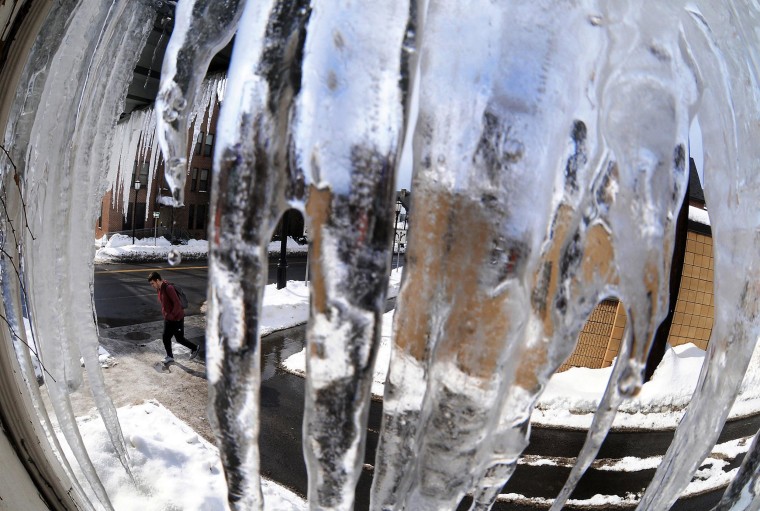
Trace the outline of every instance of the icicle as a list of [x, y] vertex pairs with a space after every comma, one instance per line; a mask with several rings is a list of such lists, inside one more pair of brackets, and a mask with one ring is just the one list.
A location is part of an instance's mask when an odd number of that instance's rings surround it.
[[[79, 359], [84, 358], [91, 389], [122, 464], [129, 471], [126, 451], [113, 404], [107, 396], [97, 360], [98, 335], [92, 320], [92, 226], [96, 217], [103, 167], [107, 162], [115, 120], [121, 110], [134, 65], [152, 24], [153, 11], [141, 4], [136, 8], [124, 0], [111, 5], [85, 1], [77, 7], [67, 28], [66, 41], [56, 52], [37, 102], [46, 106], [44, 111], [32, 108], [34, 121], [27, 133], [11, 131], [22, 126], [11, 121], [6, 135], [26, 150], [26, 163], [22, 189], [29, 200], [29, 215], [36, 238], [24, 240], [28, 248], [24, 261], [29, 279], [29, 311], [39, 346], [42, 362], [55, 379], [46, 374], [47, 388], [62, 431], [98, 499], [105, 508], [110, 508], [109, 500], [84, 448], [69, 401], [68, 392], [81, 386], [82, 376]], [[60, 280], [49, 275], [66, 275], [68, 279]]]
[[300, 66], [296, 49], [302, 46], [307, 11], [305, 2], [269, 1], [247, 2], [242, 18], [246, 30], [237, 35], [229, 71], [228, 86], [230, 91], [219, 115], [214, 163], [211, 207], [209, 270], [209, 304], [207, 334], [207, 365], [209, 384], [209, 415], [216, 434], [228, 487], [228, 502], [232, 510], [262, 509], [259, 469], [258, 438], [260, 365], [259, 332], [262, 293], [267, 279], [268, 258], [266, 248], [280, 215], [287, 209], [289, 200], [296, 206], [303, 198], [303, 183], [289, 165], [291, 102], [299, 85], [290, 69]]
[[760, 487], [757, 482], [760, 478], [760, 431], [755, 436], [749, 449], [744, 458], [738, 472], [725, 492], [719, 504], [715, 507], [713, 511], [758, 511], [760, 508]]
[[[68, 273], [72, 279], [82, 282], [89, 281], [89, 286], [75, 286], [69, 296], [71, 303], [71, 316], [84, 318], [93, 316], [94, 271], [92, 251], [87, 251], [84, 258], [81, 253], [83, 247], [92, 246], [93, 233], [91, 227], [98, 214], [98, 202], [104, 188], [101, 169], [108, 160], [115, 120], [122, 110], [127, 88], [141, 48], [146, 43], [156, 13], [146, 6], [135, 7], [123, 2], [115, 6], [112, 20], [107, 24], [98, 49], [87, 71], [89, 79], [85, 80], [86, 86], [82, 92], [73, 138], [76, 149], [72, 159], [74, 172], [78, 171], [82, 178], [77, 180], [81, 185], [71, 190], [71, 217], [69, 225], [59, 236], [68, 238]], [[68, 328], [68, 337], [77, 339], [79, 350], [84, 362], [93, 396], [113, 445], [125, 470], [130, 473], [127, 452], [115, 409], [106, 389], [98, 357], [98, 332], [94, 322], [84, 320], [72, 322]]]
[[[32, 402], [34, 415], [40, 419], [31, 423], [40, 425], [41, 431], [40, 438], [48, 438], [51, 450], [48, 459], [52, 462], [53, 456], [59, 461], [67, 481], [66, 486], [71, 485], [74, 494], [69, 496], [76, 502], [89, 502], [85, 493], [64, 454], [44, 404], [30, 356], [30, 346], [35, 348], [34, 356], [38, 357], [39, 350], [27, 335], [22, 325], [21, 306], [19, 302], [25, 299], [24, 285], [19, 281], [24, 270], [12, 265], [13, 259], [23, 262], [23, 257], [21, 253], [10, 255], [14, 251], [3, 241], [3, 253], [0, 257], [0, 286], [3, 298], [3, 316], [6, 324], [1, 327], [9, 331], [20, 369]], [[19, 226], [23, 225], [23, 215], [10, 214], [8, 219], [0, 219], [0, 233], [11, 232], [8, 221], [16, 218]], [[41, 443], [40, 448], [45, 450], [45, 445]], [[6, 199], [6, 204], [15, 202]], [[12, 270], [7, 267], [11, 261]]]
[[715, 318], [708, 349], [694, 396], [667, 452], [639, 506], [641, 510], [668, 508], [679, 496], [717, 438], [737, 393], [759, 335], [760, 275], [757, 209], [760, 178], [755, 166], [760, 154], [757, 143], [760, 108], [755, 92], [760, 86], [756, 51], [760, 46], [755, 30], [760, 14], [758, 7], [748, 4], [699, 2], [699, 10], [691, 10], [691, 24], [684, 22], [690, 35], [689, 41], [699, 53], [698, 67], [704, 70], [705, 96], [699, 110], [705, 153], [705, 196], [710, 208], [714, 253], [714, 276]]
[[[179, 0], [176, 9], [174, 30], [168, 44], [162, 68], [159, 92], [156, 102], [159, 143], [164, 155], [166, 179], [177, 207], [184, 205], [184, 188], [187, 166], [187, 131], [189, 126], [187, 108], [195, 104], [197, 90], [213, 56], [229, 42], [235, 32], [244, 4], [242, 0]], [[203, 122], [202, 118], [195, 123]]]
[[[677, 11], [669, 4], [660, 10], [610, 1], [606, 15], [611, 44], [600, 88], [602, 114], [600, 129], [609, 146], [617, 190], [603, 216], [612, 233], [614, 260], [620, 278], [616, 295], [627, 306], [628, 318], [626, 339], [582, 450], [566, 484], [554, 502], [552, 509], [561, 509], [583, 474], [593, 460], [611, 425], [619, 405], [624, 398], [636, 394], [642, 383], [643, 371], [650, 345], [659, 324], [667, 314], [668, 298], [668, 281], [675, 231], [675, 220], [686, 188], [685, 137], [688, 132], [690, 108], [697, 98], [696, 81], [689, 67], [689, 57], [681, 54], [678, 35], [672, 28], [678, 21]], [[658, 125], [657, 135], [652, 136], [652, 125]], [[630, 101], [631, 96], [640, 99], [635, 103]]]
[[[25, 188], [25, 180], [28, 143], [40, 103], [40, 99], [53, 62], [52, 55], [58, 51], [64, 33], [76, 12], [77, 0], [64, 0], [54, 4], [33, 45], [19, 83], [27, 85], [18, 87], [11, 107], [4, 135], [5, 146], [19, 174], [15, 175], [10, 162], [0, 156], [0, 175], [3, 179], [1, 183], [7, 207], [8, 221], [16, 224], [22, 237], [34, 234], [27, 227], [28, 216], [18, 195], [21, 191], [18, 185]], [[52, 466], [54, 458], [59, 461], [63, 471], [60, 478], [74, 506], [92, 506], [64, 455], [41, 396], [40, 389], [29, 360], [29, 351], [26, 345], [21, 346], [21, 341], [12, 335], [14, 349], [25, 377], [33, 408], [28, 413], [40, 420], [30, 420], [30, 424], [39, 424], [43, 431], [37, 438], [47, 438], [54, 454], [45, 456]], [[10, 272], [5, 256], [0, 263], [0, 284], [2, 288], [4, 313], [12, 332], [22, 338], [26, 337], [21, 325], [22, 309], [21, 301], [28, 301], [27, 285], [21, 283], [18, 271], [27, 276], [32, 272], [25, 270], [25, 258], [22, 250], [24, 246], [17, 237], [13, 239], [15, 250], [6, 244], [4, 248], [19, 264]], [[3, 217], [0, 233], [11, 233], [13, 228]], [[41, 441], [36, 448], [44, 452], [47, 446]], [[11, 181], [16, 177], [23, 178], [18, 184]], [[6, 190], [12, 190], [11, 195], [6, 195]], [[39, 348], [34, 343], [35, 350], [39, 353]]]
[[[565, 140], [572, 122], [573, 98], [550, 106], [550, 98], [563, 98], [568, 85], [540, 70], [557, 42], [553, 38], [504, 29], [513, 18], [530, 17], [529, 10], [482, 2], [452, 3], [431, 5], [423, 32], [420, 114], [415, 142], [417, 158], [406, 280], [402, 288], [394, 335], [396, 346], [387, 385], [381, 454], [377, 460], [373, 508], [388, 509], [402, 501], [408, 509], [452, 509], [480, 476], [486, 463], [492, 463], [493, 436], [502, 396], [514, 376], [524, 334], [534, 326], [526, 322], [528, 290], [523, 284], [529, 274], [549, 223], [555, 170], [565, 156]], [[513, 44], [527, 48], [539, 58], [513, 58]], [[516, 83], [502, 77], [520, 75], [526, 78]], [[549, 179], [536, 176], [536, 169], [543, 169]], [[427, 377], [427, 388], [415, 379]], [[545, 147], [559, 148], [549, 156]], [[510, 446], [518, 456], [522, 446]], [[509, 192], [520, 189], [519, 197]]]
[[[501, 66], [505, 76], [525, 75], [519, 64], [530, 51], [535, 55], [530, 60], [545, 62], [544, 68], [552, 70], [552, 83], [558, 83], [563, 92], [553, 96], [549, 91], [541, 100], [544, 109], [552, 114], [546, 116], [536, 115], [529, 121], [541, 126], [547, 137], [557, 137], [558, 142], [550, 144], [555, 150], [544, 165], [547, 169], [564, 168], [564, 173], [556, 172], [554, 207], [538, 261], [534, 266], [530, 294], [531, 315], [522, 338], [510, 339], [509, 343], [522, 344], [510, 355], [516, 358], [513, 371], [503, 376], [500, 410], [491, 445], [484, 449], [481, 472], [473, 486], [472, 510], [489, 510], [516, 467], [518, 457], [528, 443], [530, 414], [535, 403], [549, 378], [571, 353], [583, 322], [612, 279], [612, 274], [603, 272], [583, 283], [579, 282], [578, 275], [591, 260], [595, 265], [599, 256], [587, 249], [586, 234], [596, 210], [588, 206], [594, 167], [587, 164], [589, 157], [598, 154], [594, 105], [588, 99], [588, 88], [594, 84], [596, 57], [601, 52], [603, 31], [597, 24], [589, 22], [597, 12], [592, 2], [555, 4], [544, 6], [540, 3], [519, 9], [509, 8], [509, 15], [514, 27], [510, 36], [504, 36], [503, 51], [514, 53], [514, 58], [504, 60], [516, 68]], [[554, 13], [536, 24], [536, 9]], [[558, 139], [569, 124], [572, 128], [564, 132], [567, 143]], [[535, 44], [536, 39], [549, 41], [546, 47]], [[576, 45], [583, 40], [583, 50]]]
[[409, 2], [314, 2], [304, 53], [303, 88], [298, 101], [296, 143], [297, 162], [312, 181], [306, 208], [309, 231], [313, 236], [309, 260], [312, 296], [307, 338], [304, 453], [309, 477], [308, 501], [313, 509], [353, 510], [354, 493], [362, 468], [373, 369], [385, 305], [393, 230], [394, 170], [403, 128], [400, 82], [402, 50], [409, 13]]

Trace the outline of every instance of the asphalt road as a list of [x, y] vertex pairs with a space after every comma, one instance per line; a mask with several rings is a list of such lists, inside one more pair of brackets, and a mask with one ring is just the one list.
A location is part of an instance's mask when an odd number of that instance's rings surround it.
[[[186, 315], [200, 314], [200, 307], [206, 299], [207, 279], [208, 267], [205, 261], [192, 261], [172, 267], [167, 263], [140, 263], [95, 265], [95, 276], [94, 297], [99, 326], [106, 328], [116, 327], [161, 320], [162, 318], [155, 291], [148, 284], [147, 277], [150, 272], [158, 271], [163, 278], [182, 287], [188, 299], [189, 305], [186, 311]], [[306, 256], [288, 256], [287, 276], [288, 280], [304, 280], [306, 271]], [[268, 283], [272, 284], [277, 282], [277, 258], [270, 258]]]

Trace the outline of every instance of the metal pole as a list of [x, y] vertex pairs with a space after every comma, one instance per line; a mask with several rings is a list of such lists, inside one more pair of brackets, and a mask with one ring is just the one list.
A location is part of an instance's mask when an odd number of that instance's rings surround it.
[[309, 258], [310, 250], [311, 249], [307, 250], [307, 255], [305, 273], [305, 282], [308, 283], [309, 281]]
[[277, 272], [277, 289], [285, 288], [287, 283], [287, 235], [286, 226], [288, 215], [288, 211], [286, 211], [281, 220], [281, 230], [280, 228], [281, 246], [280, 255]]
[[136, 244], [135, 243], [135, 219], [136, 207], [137, 195], [139, 188], [139, 181], [136, 181], [134, 185], [134, 195], [132, 221], [132, 245]]
[[[396, 251], [397, 249], [396, 244], [397, 246], [397, 233], [398, 219], [400, 211], [400, 202], [397, 195], [397, 199], [395, 205], [395, 220], [394, 224], [393, 245], [393, 250]], [[391, 266], [391, 275], [393, 270], [393, 255], [392, 253]]]

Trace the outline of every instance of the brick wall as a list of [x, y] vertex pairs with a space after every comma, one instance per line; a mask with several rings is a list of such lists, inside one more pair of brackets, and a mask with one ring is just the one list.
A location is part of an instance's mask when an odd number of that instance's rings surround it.
[[[687, 243], [683, 271], [676, 308], [668, 339], [669, 345], [674, 346], [690, 342], [706, 351], [710, 336], [714, 317], [712, 237], [689, 230], [687, 234]], [[561, 367], [560, 372], [572, 367], [600, 368], [609, 366], [618, 352], [626, 321], [626, 314], [621, 303], [611, 300], [605, 300], [596, 307], [580, 334], [575, 351]]]

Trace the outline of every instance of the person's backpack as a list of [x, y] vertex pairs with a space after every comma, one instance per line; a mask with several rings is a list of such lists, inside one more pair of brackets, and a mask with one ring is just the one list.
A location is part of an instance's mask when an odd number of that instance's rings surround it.
[[188, 307], [188, 300], [184, 292], [181, 287], [177, 285], [172, 283], [172, 286], [176, 292], [180, 302], [182, 308], [185, 309]]

